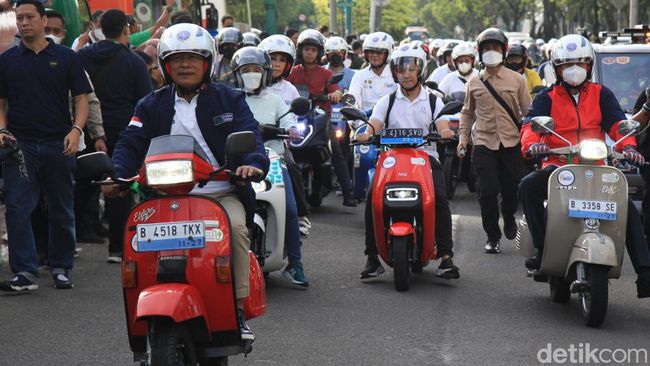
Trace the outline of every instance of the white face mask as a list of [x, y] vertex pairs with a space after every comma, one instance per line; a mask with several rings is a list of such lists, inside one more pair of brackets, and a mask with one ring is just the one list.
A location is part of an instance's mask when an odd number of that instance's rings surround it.
[[244, 91], [248, 92], [252, 92], [261, 86], [262, 73], [258, 72], [249, 72], [241, 75], [242, 80], [244, 85], [243, 86]]
[[586, 79], [587, 75], [587, 71], [582, 67], [577, 65], [573, 65], [565, 69], [562, 73], [562, 77], [565, 82], [572, 86], [578, 86], [583, 83]]
[[102, 40], [105, 40], [105, 37], [101, 29], [94, 29], [91, 33], [94, 42], [98, 42]]
[[343, 61], [343, 65], [347, 68], [349, 68], [351, 66], [352, 60], [347, 58]]
[[461, 63], [457, 65], [457, 67], [458, 71], [463, 75], [467, 74], [472, 69], [472, 65], [469, 63]]
[[489, 67], [493, 67], [499, 65], [503, 60], [503, 55], [501, 52], [493, 51], [487, 51], [482, 54], [482, 61], [485, 65]]
[[63, 37], [59, 37], [52, 34], [49, 34], [45, 37], [51, 39], [55, 44], [60, 45], [63, 39]]

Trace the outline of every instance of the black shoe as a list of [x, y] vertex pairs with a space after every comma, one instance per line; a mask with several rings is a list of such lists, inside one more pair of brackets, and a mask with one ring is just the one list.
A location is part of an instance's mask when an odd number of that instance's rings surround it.
[[650, 272], [646, 272], [639, 274], [638, 278], [636, 282], [637, 288], [637, 297], [640, 298], [646, 298], [650, 297]]
[[92, 230], [87, 230], [77, 234], [76, 239], [77, 242], [86, 243], [98, 244], [102, 244], [105, 242], [103, 237], [96, 233]]
[[74, 284], [70, 278], [69, 274], [67, 271], [63, 273], [54, 273], [52, 274], [54, 282], [54, 285], [56, 289], [72, 289], [74, 286]]
[[525, 260], [525, 267], [530, 270], [539, 270], [541, 266], [541, 254], [537, 254]]
[[485, 253], [494, 254], [496, 254], [500, 252], [500, 244], [498, 240], [494, 241], [488, 240], [484, 248], [485, 249]]
[[253, 333], [250, 327], [247, 325], [243, 310], [239, 309], [238, 308], [237, 313], [238, 322], [240, 330], [241, 338], [244, 341], [248, 341], [252, 342], [255, 338]]
[[22, 274], [17, 274], [10, 280], [0, 283], [0, 290], [9, 292], [28, 291], [32, 291], [38, 289], [38, 285], [30, 280]]
[[459, 271], [459, 267], [455, 266], [451, 258], [447, 258], [442, 260], [436, 272], [436, 276], [447, 279], [458, 279], [460, 276]]
[[99, 223], [97, 224], [92, 225], [92, 231], [93, 231], [98, 235], [105, 238], [108, 238], [109, 234], [109, 232], [107, 228], [102, 224]]
[[368, 255], [367, 261], [364, 270], [360, 273], [361, 279], [364, 279], [376, 277], [384, 273], [385, 271], [384, 267], [381, 264], [377, 256], [378, 255]]
[[349, 207], [356, 207], [357, 205], [357, 201], [350, 195], [344, 195], [343, 201], [343, 205]]
[[512, 240], [516, 238], [517, 231], [518, 229], [514, 217], [509, 219], [504, 219], [504, 229], [503, 227], [505, 237], [509, 240]]

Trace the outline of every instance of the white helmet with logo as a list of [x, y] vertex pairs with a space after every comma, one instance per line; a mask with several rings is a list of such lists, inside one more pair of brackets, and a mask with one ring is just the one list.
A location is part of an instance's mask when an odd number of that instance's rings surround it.
[[169, 74], [168, 63], [168, 58], [174, 54], [183, 53], [191, 53], [200, 55], [206, 59], [208, 66], [204, 74], [204, 82], [209, 82], [214, 69], [214, 65], [216, 52], [214, 40], [207, 30], [197, 25], [188, 23], [184, 23], [171, 26], [165, 30], [161, 36], [158, 46], [158, 57], [163, 76], [166, 83], [172, 83], [171, 75]]
[[451, 56], [453, 61], [462, 56], [469, 56], [475, 59], [476, 57], [476, 51], [473, 45], [469, 43], [460, 43], [453, 48]]
[[563, 64], [572, 63], [586, 63], [590, 65], [587, 77], [587, 79], [591, 79], [591, 70], [593, 66], [594, 58], [594, 51], [592, 45], [585, 37], [575, 34], [571, 34], [560, 38], [553, 46], [551, 53], [551, 61], [559, 81], [561, 77], [557, 71], [557, 67]]
[[287, 77], [290, 73], [295, 61], [296, 57], [296, 49], [291, 39], [283, 35], [272, 35], [262, 40], [258, 46], [261, 49], [265, 51], [270, 55], [277, 53], [281, 53], [286, 55], [287, 59], [287, 66], [283, 72], [282, 77]]
[[347, 52], [349, 47], [348, 46], [347, 42], [341, 37], [337, 36], [333, 36], [326, 40], [324, 47], [326, 55], [327, 54], [333, 52]]
[[[364, 53], [367, 51], [384, 52], [388, 53], [384, 64], [386, 64], [389, 62], [393, 48], [394, 42], [393, 38], [388, 34], [384, 32], [374, 32], [366, 36], [363, 42], [363, 48]], [[369, 62], [366, 55], [366, 61]]]
[[425, 51], [416, 44], [406, 44], [400, 46], [392, 53], [390, 61], [391, 72], [395, 81], [397, 82], [396, 71], [397, 67], [415, 64], [419, 69], [418, 78], [421, 83], [426, 77], [426, 70], [427, 60]]

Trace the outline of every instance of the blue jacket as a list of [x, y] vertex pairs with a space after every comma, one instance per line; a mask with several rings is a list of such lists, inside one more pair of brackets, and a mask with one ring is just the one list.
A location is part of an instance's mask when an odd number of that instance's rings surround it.
[[[256, 135], [257, 145], [255, 151], [244, 155], [236, 161], [232, 161], [229, 168], [233, 170], [242, 165], [249, 165], [263, 170], [265, 176], [268, 171], [269, 163], [258, 127], [258, 123], [254, 118], [246, 102], [244, 92], [211, 82], [200, 91], [197, 102], [196, 113], [197, 121], [203, 137], [220, 166], [225, 164], [225, 141], [230, 132], [251, 131]], [[157, 136], [169, 135], [175, 112], [174, 107], [176, 89], [172, 86], [166, 86], [141, 99], [136, 106], [134, 115], [127, 127], [121, 134], [112, 156], [117, 177], [126, 178], [136, 175], [143, 162], [151, 140]], [[240, 198], [246, 207], [253, 207], [255, 196], [249, 183], [245, 188], [240, 189]]]

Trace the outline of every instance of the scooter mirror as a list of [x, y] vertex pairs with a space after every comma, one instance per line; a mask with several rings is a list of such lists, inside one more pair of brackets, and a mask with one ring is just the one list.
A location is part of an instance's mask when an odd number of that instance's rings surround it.
[[250, 131], [242, 131], [240, 132], [231, 133], [227, 138], [225, 146], [225, 150], [227, 159], [229, 160], [238, 156], [255, 151], [256, 147], [256, 141], [255, 134]]
[[296, 115], [301, 116], [305, 115], [309, 112], [310, 108], [310, 103], [308, 99], [301, 97], [294, 99], [291, 104], [290, 111]]
[[431, 89], [438, 90], [438, 84], [436, 82], [432, 81], [426, 81], [425, 84], [425, 86]]
[[82, 155], [77, 158], [76, 169], [76, 180], [81, 181], [99, 180], [106, 176], [114, 176], [114, 167], [111, 158], [105, 153], [100, 151]]
[[334, 84], [338, 84], [342, 79], [344, 75], [342, 74], [344, 73], [340, 73], [340, 74], [333, 75], [328, 81], [327, 83], [330, 85]]
[[623, 135], [627, 135], [632, 134], [638, 131], [639, 126], [640, 128], [640, 124], [638, 121], [632, 120], [623, 120], [619, 122], [618, 129], [619, 134]]
[[352, 94], [346, 93], [341, 97], [340, 102], [341, 103], [348, 106], [354, 106], [356, 102], [356, 100], [354, 96]]
[[444, 105], [444, 106], [436, 118], [443, 115], [450, 115], [458, 113], [462, 109], [463, 105], [463, 102], [457, 101], [451, 101]]
[[340, 113], [348, 120], [362, 120], [366, 122], [368, 121], [368, 119], [365, 114], [360, 110], [356, 108], [352, 107], [344, 107], [340, 109]]
[[531, 118], [531, 127], [533, 132], [544, 134], [554, 130], [554, 121], [551, 117], [543, 116], [540, 116]]

